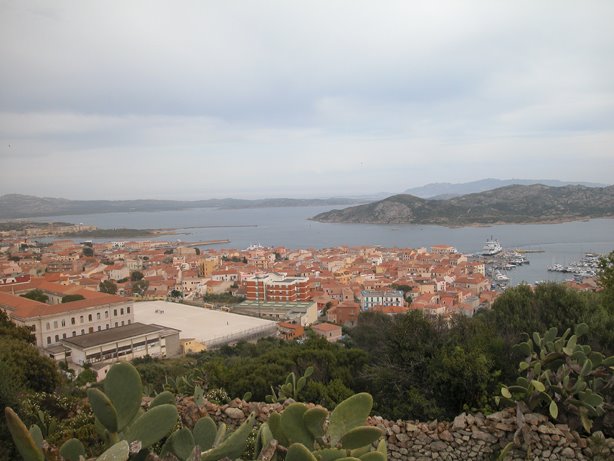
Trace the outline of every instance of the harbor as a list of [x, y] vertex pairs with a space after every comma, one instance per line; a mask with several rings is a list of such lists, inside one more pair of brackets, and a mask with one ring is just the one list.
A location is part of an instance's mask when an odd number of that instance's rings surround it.
[[[528, 257], [516, 250], [505, 250], [498, 240], [492, 237], [488, 239], [481, 252], [474, 256], [478, 260], [484, 262], [486, 274], [492, 279], [494, 289], [506, 289], [512, 278], [506, 272], [510, 271], [522, 265], [530, 264]], [[532, 251], [528, 250], [523, 253], [529, 253]]]
[[548, 271], [553, 272], [567, 273], [582, 277], [592, 277], [596, 276], [599, 265], [599, 260], [601, 255], [594, 253], [587, 253], [578, 261], [574, 261], [567, 265], [559, 264], [553, 264], [547, 267]]

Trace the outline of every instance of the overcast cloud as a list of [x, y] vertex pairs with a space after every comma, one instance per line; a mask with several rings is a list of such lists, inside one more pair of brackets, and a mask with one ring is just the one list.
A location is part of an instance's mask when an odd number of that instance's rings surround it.
[[395, 192], [431, 182], [461, 182], [490, 177], [544, 178], [614, 183], [614, 3], [610, 1], [359, 1], [244, 1], [0, 1], [0, 193], [20, 193], [71, 198], [172, 198], [322, 196]]

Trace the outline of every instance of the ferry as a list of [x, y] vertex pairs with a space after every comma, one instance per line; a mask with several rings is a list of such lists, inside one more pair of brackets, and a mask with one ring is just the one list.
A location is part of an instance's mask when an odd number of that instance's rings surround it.
[[503, 247], [501, 246], [499, 242], [491, 237], [486, 243], [483, 248], [481, 254], [484, 256], [493, 256], [498, 254], [503, 251]]

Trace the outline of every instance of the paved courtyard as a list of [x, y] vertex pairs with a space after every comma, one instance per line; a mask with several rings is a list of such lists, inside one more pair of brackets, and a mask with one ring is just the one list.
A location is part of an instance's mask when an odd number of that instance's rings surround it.
[[193, 338], [209, 346], [223, 344], [249, 337], [270, 331], [271, 333], [276, 331], [276, 323], [268, 320], [191, 306], [183, 304], [163, 301], [134, 302], [134, 311], [135, 321], [147, 324], [157, 324], [181, 330], [180, 338]]

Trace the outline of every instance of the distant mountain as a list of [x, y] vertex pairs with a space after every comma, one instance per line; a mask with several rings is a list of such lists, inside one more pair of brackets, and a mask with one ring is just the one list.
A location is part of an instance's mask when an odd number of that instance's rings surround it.
[[307, 199], [273, 198], [269, 199], [247, 200], [227, 198], [192, 201], [153, 200], [122, 200], [118, 201], [100, 200], [71, 200], [60, 198], [37, 197], [33, 196], [16, 194], [0, 195], [0, 219], [8, 219], [51, 216], [139, 211], [161, 211], [194, 208], [234, 208], [294, 207], [328, 205], [350, 205], [358, 203], [364, 203], [364, 200], [348, 198]]
[[464, 195], [445, 200], [424, 199], [410, 195], [396, 195], [380, 201], [319, 214], [311, 219], [322, 222], [395, 224], [408, 223], [453, 226], [480, 225], [507, 223], [530, 223], [567, 221], [601, 217], [614, 217], [614, 186], [595, 188], [580, 186], [553, 187], [542, 185], [513, 185], [484, 192]]
[[431, 183], [423, 186], [407, 189], [403, 193], [422, 198], [443, 199], [453, 198], [452, 197], [491, 190], [511, 185], [527, 185], [542, 184], [547, 186], [560, 187], [571, 185], [580, 185], [588, 187], [604, 187], [608, 185], [602, 184], [586, 182], [567, 182], [556, 180], [551, 180], [543, 179], [539, 180], [521, 179], [507, 179], [505, 180], [490, 178], [485, 179], [463, 183]]

